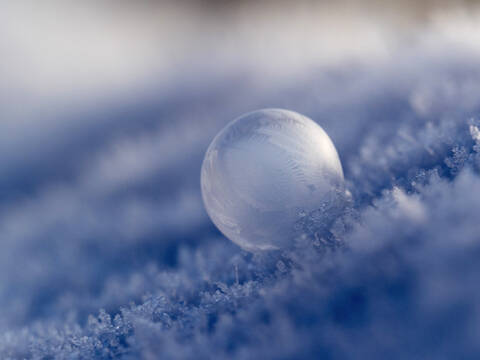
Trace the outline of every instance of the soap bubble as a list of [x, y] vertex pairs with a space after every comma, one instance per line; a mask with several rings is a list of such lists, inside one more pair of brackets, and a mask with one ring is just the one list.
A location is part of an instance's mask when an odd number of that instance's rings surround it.
[[330, 224], [331, 220], [328, 213], [339, 194], [344, 193], [342, 167], [336, 150], [330, 138], [320, 126], [308, 118], [292, 111], [277, 109], [264, 109], [243, 115], [226, 126], [213, 140], [206, 153], [201, 172], [201, 186], [203, 199], [207, 212], [214, 223], [224, 235], [244, 249], [251, 251], [277, 249], [291, 246], [299, 225], [314, 214], [324, 220], [320, 223]]

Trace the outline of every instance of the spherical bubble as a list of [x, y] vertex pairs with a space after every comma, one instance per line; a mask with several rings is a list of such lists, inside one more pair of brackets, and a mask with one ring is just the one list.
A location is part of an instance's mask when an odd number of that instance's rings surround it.
[[[337, 152], [330, 138], [320, 126], [308, 118], [292, 111], [277, 109], [266, 109], [249, 113], [238, 118], [229, 124], [214, 138], [206, 153], [201, 172], [201, 186], [203, 199], [207, 212], [214, 223], [224, 235], [244, 249], [251, 251], [285, 248], [292, 245], [295, 229], [305, 216], [325, 209], [326, 202], [331, 203], [343, 189], [343, 171]], [[324, 211], [321, 216], [329, 217]]]

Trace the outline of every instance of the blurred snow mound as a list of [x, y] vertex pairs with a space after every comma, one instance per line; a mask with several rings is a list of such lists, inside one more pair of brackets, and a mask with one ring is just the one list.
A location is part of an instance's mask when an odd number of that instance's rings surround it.
[[[38, 169], [25, 178], [21, 163], [4, 171], [9, 180], [0, 182], [0, 193], [7, 195], [0, 208], [0, 227], [3, 237], [0, 258], [0, 359], [182, 359], [215, 358], [258, 359], [264, 358], [391, 359], [430, 358], [446, 359], [475, 358], [480, 350], [477, 335], [480, 330], [478, 277], [480, 193], [480, 100], [475, 83], [480, 77], [476, 59], [435, 61], [428, 59], [415, 67], [403, 60], [387, 69], [337, 69], [328, 75], [315, 73], [292, 90], [247, 95], [239, 104], [237, 93], [249, 85], [241, 82], [235, 93], [217, 89], [206, 95], [182, 93], [177, 102], [165, 103], [134, 124], [122, 120], [106, 132], [91, 124], [99, 139], [87, 141], [89, 131], [68, 138], [78, 146], [69, 148], [69, 166], [58, 166], [61, 182], [44, 164], [64, 164], [62, 151], [38, 153]], [[197, 184], [201, 158], [211, 136], [224, 124], [206, 118], [230, 119], [232, 113], [246, 106], [254, 108], [267, 101], [305, 113], [322, 124], [335, 142], [342, 160], [351, 197], [341, 198], [342, 207], [335, 203], [301, 215], [294, 249], [253, 255], [242, 251], [218, 234], [203, 213]], [[85, 156], [101, 167], [114, 165], [125, 171], [118, 180], [90, 173]], [[144, 158], [146, 171], [138, 173], [130, 160], [133, 149]], [[159, 151], [164, 157], [159, 166], [156, 161]], [[129, 163], [137, 176], [130, 177]], [[199, 106], [209, 101], [208, 111]]]

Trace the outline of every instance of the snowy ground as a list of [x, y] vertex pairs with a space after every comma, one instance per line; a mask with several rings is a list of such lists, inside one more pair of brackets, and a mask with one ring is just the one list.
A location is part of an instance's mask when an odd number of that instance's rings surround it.
[[[368, 9], [281, 7], [281, 11], [249, 5], [218, 10], [218, 14], [172, 5], [99, 5], [22, 3], [0, 3], [6, 11], [0, 13], [0, 51], [7, 53], [0, 65], [0, 167], [0, 359], [195, 359], [201, 358], [424, 359], [476, 359], [480, 351], [480, 289], [480, 87], [480, 12], [466, 5], [427, 7], [420, 19], [413, 19], [409, 6], [376, 15]], [[228, 121], [249, 110], [270, 107], [286, 108], [308, 115], [325, 129], [337, 147], [354, 202], [326, 233], [317, 233], [314, 219], [306, 219], [308, 232], [296, 241], [296, 250], [252, 255], [242, 251], [219, 233], [207, 217], [199, 192], [199, 175], [202, 158], [211, 139]]]

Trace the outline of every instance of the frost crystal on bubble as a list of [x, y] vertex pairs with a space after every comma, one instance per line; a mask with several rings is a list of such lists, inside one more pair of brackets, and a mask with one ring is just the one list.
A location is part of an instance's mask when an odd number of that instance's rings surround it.
[[[296, 220], [309, 214], [315, 217], [315, 226], [323, 222], [328, 223], [335, 214], [333, 198], [343, 190], [343, 173], [340, 161], [334, 145], [323, 129], [311, 120], [297, 113], [278, 109], [268, 109], [253, 112], [236, 119], [220, 132], [211, 144], [205, 156], [201, 173], [202, 194], [207, 211], [215, 225], [231, 240], [243, 248], [251, 251], [284, 248], [292, 245], [294, 235], [298, 226]], [[311, 213], [318, 209], [316, 214]]]

